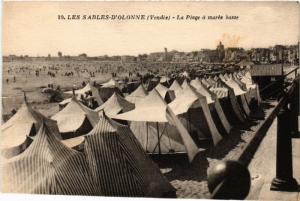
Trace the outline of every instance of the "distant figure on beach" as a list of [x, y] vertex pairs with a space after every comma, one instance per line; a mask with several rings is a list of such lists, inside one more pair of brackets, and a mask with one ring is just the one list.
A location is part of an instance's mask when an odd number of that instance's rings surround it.
[[14, 75], [13, 79], [15, 83], [16, 81], [16, 77]]
[[9, 79], [7, 77], [6, 82], [9, 83]]

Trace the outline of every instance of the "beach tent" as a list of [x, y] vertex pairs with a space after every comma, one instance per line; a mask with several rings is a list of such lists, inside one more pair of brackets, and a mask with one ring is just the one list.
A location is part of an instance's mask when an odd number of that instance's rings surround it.
[[219, 76], [222, 81], [228, 86], [233, 89], [235, 96], [236, 96], [239, 103], [241, 107], [243, 112], [244, 112], [246, 116], [248, 116], [250, 115], [250, 111], [249, 106], [247, 102], [245, 94], [246, 94], [246, 91], [242, 90], [240, 86], [238, 84], [234, 79], [230, 78], [227, 75], [227, 80], [221, 73]]
[[137, 102], [148, 95], [148, 93], [145, 89], [141, 83], [138, 88], [129, 95], [125, 97], [126, 100], [132, 103], [136, 103]]
[[106, 82], [101, 84], [101, 87], [107, 88], [118, 87], [118, 82], [112, 78], [110, 80]]
[[175, 92], [172, 90], [171, 90], [159, 83], [158, 83], [156, 87], [155, 88], [157, 91], [166, 102], [168, 103], [172, 102], [175, 98]]
[[220, 79], [218, 79], [214, 84], [210, 86], [209, 90], [213, 92], [217, 97], [218, 98], [225, 115], [230, 124], [232, 125], [245, 122], [245, 116], [241, 109], [236, 96], [235, 95], [233, 89], [231, 88], [224, 82]]
[[188, 83], [187, 79], [184, 79], [183, 83], [181, 85], [182, 89], [183, 88], [187, 87]]
[[118, 82], [116, 80], [112, 79], [111, 78], [108, 82], [101, 84], [101, 87], [97, 89], [98, 91], [99, 96], [100, 96], [102, 101], [105, 102], [115, 93], [117, 93], [121, 95], [122, 95], [121, 91], [120, 91]]
[[142, 100], [137, 103], [135, 109], [128, 112], [117, 115], [114, 117], [115, 119], [126, 120], [130, 122], [130, 127], [135, 136], [138, 140], [142, 146], [145, 151], [152, 154], [166, 154], [187, 153], [190, 161], [192, 161], [195, 156], [199, 151], [198, 147], [197, 147], [184, 126], [181, 122], [169, 107], [157, 91], [156, 88], [149, 93], [149, 95]]
[[87, 133], [95, 126], [99, 119], [98, 114], [97, 112], [85, 106], [81, 103], [74, 97], [73, 97], [71, 101], [67, 106], [57, 113], [51, 117], [51, 119], [56, 120], [58, 125], [59, 131], [61, 134], [63, 139], [66, 139]]
[[157, 165], [147, 156], [128, 126], [124, 126], [110, 119], [103, 113], [101, 113], [99, 122], [92, 131], [85, 135], [84, 147], [84, 151], [87, 157], [90, 169], [96, 181], [96, 184], [101, 190], [105, 196], [146, 197], [162, 197], [166, 196], [172, 192], [175, 194], [175, 190], [161, 172]]
[[175, 95], [175, 97], [181, 96], [180, 95], [183, 91], [182, 87], [180, 86], [176, 79], [175, 78], [172, 84], [169, 88], [169, 89], [174, 91]]
[[162, 76], [160, 79], [160, 83], [164, 85], [165, 86], [169, 86], [170, 78], [166, 76]]
[[56, 121], [50, 119], [41, 114], [37, 110], [33, 109], [26, 99], [18, 111], [6, 122], [1, 126], [0, 143], [1, 154], [5, 157], [9, 158], [19, 154], [25, 150], [29, 146], [32, 141], [32, 139], [36, 134], [42, 123], [44, 121], [56, 136], [59, 139], [61, 139], [58, 129]]
[[148, 80], [147, 82], [147, 86], [146, 87], [147, 91], [150, 91], [154, 89], [156, 85], [157, 86], [159, 83], [159, 78], [157, 77], [153, 77], [153, 78]]
[[200, 78], [195, 78], [197, 79], [192, 80], [190, 84], [197, 90], [197, 92], [206, 97], [207, 102], [214, 121], [220, 133], [226, 132], [227, 134], [231, 132], [230, 131], [232, 127], [228, 121], [220, 104], [219, 100], [216, 95], [212, 92], [204, 85], [203, 85], [199, 79]]
[[241, 72], [236, 73], [236, 78], [240, 80], [240, 81], [246, 85], [247, 91], [249, 91], [249, 94], [248, 99], [254, 99], [257, 103], [259, 106], [261, 102], [260, 92], [259, 91], [259, 86], [257, 84], [253, 83], [251, 75], [252, 74], [248, 71], [243, 71], [245, 72], [239, 71]]
[[[75, 94], [81, 96], [79, 95], [84, 95], [90, 91], [91, 91], [91, 86], [89, 82], [88, 84], [87, 84], [81, 89], [75, 90], [74, 92]], [[64, 92], [65, 93], [71, 95], [73, 94], [73, 90]]]
[[198, 136], [198, 139], [211, 139], [215, 145], [223, 138], [218, 131], [216, 126], [214, 122], [207, 104], [206, 97], [197, 92], [193, 87], [188, 84], [183, 90], [183, 93], [172, 102], [168, 105], [174, 113], [174, 114], [178, 116], [189, 132], [191, 134], [195, 132]]
[[33, 142], [24, 152], [17, 156], [3, 162], [1, 174], [1, 193], [15, 193], [38, 194], [67, 195], [102, 195], [98, 187], [94, 181], [94, 178], [89, 169], [85, 154], [68, 148], [60, 142], [51, 130], [44, 124], [42, 124]]
[[104, 111], [106, 115], [112, 118], [115, 115], [129, 111], [135, 108], [135, 104], [131, 103], [116, 93], [114, 93], [106, 102], [94, 110], [99, 113], [102, 109]]
[[[91, 94], [93, 98], [94, 98], [98, 105], [98, 106], [102, 105], [104, 101], [103, 101], [97, 88], [90, 83], [89, 82], [86, 86], [81, 89], [77, 90], [74, 91], [74, 95], [75, 93], [76, 97], [81, 98], [81, 96], [85, 97], [86, 98], [88, 94]], [[71, 100], [73, 98], [69, 98], [64, 100], [59, 103], [60, 110], [66, 106]], [[68, 91], [64, 93], [71, 95], [72, 94], [73, 94], [73, 91], [72, 91]]]

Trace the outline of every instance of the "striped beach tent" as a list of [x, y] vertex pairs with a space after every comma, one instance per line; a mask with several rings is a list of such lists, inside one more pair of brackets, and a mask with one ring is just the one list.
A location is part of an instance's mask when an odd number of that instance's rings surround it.
[[59, 131], [61, 134], [63, 139], [67, 139], [73, 137], [74, 137], [88, 133], [97, 123], [99, 119], [98, 114], [97, 112], [85, 106], [81, 103], [74, 97], [73, 97], [71, 101], [67, 106], [57, 113], [51, 117], [51, 119], [56, 120], [58, 125]]
[[1, 132], [0, 137], [1, 139], [0, 144], [1, 154], [5, 157], [9, 158], [19, 154], [25, 150], [31, 143], [33, 138], [36, 134], [43, 122], [46, 124], [57, 137], [57, 138], [61, 138], [58, 129], [56, 121], [50, 119], [46, 117], [36, 110], [29, 104], [25, 98], [24, 102], [18, 111], [6, 122], [1, 126]]
[[48, 127], [44, 124], [42, 124], [33, 142], [23, 153], [6, 161], [2, 164], [1, 179], [1, 192], [6, 193], [18, 193], [41, 194], [68, 195], [102, 195], [99, 188], [96, 184], [90, 171], [84, 154], [68, 148], [59, 141]]
[[93, 175], [98, 185], [105, 196], [147, 197], [163, 197], [174, 193], [174, 189], [160, 171], [156, 164], [147, 156], [137, 140], [129, 128], [110, 119], [103, 113], [100, 113], [100, 120], [91, 132], [85, 135], [84, 150], [88, 160], [89, 166]]

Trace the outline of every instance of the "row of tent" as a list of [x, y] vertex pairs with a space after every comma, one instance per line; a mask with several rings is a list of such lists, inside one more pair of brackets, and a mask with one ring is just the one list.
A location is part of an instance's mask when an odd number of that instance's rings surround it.
[[[226, 134], [230, 133], [231, 128], [236, 124], [245, 122], [250, 113], [250, 103], [260, 104], [259, 88], [252, 82], [250, 72], [239, 72], [239, 73], [220, 75], [216, 77], [204, 79], [197, 78], [189, 82], [185, 80], [180, 86], [176, 80], [168, 87], [158, 84], [150, 93], [141, 85], [133, 92], [124, 98], [121, 94], [115, 92], [109, 99], [93, 110], [84, 105], [73, 95], [68, 104], [60, 111], [49, 119], [30, 107], [26, 101], [14, 116], [2, 126], [1, 140], [2, 156], [6, 157], [4, 165], [10, 171], [15, 171], [19, 166], [23, 168], [28, 165], [31, 171], [26, 169], [20, 171], [16, 179], [11, 181], [16, 183], [11, 185], [7, 176], [8, 192], [43, 193], [41, 189], [35, 190], [28, 187], [33, 183], [22, 183], [23, 179], [33, 173], [36, 164], [41, 164], [40, 160], [49, 160], [42, 157], [50, 156], [50, 166], [55, 169], [49, 172], [41, 169], [42, 173], [34, 173], [34, 175], [50, 173], [55, 179], [42, 181], [48, 183], [39, 185], [35, 188], [50, 187], [55, 189], [49, 194], [86, 194], [82, 192], [60, 192], [62, 187], [58, 186], [55, 174], [56, 167], [52, 166], [54, 158], [62, 157], [54, 150], [55, 155], [49, 156], [49, 149], [45, 156], [39, 155], [45, 147], [35, 141], [42, 132], [51, 133], [52, 138], [62, 147], [79, 155], [83, 152], [88, 165], [82, 168], [80, 172], [88, 177], [92, 174], [96, 181], [88, 181], [92, 185], [101, 186], [100, 190], [96, 189], [96, 194], [120, 196], [139, 196], [143, 195], [152, 196], [161, 196], [167, 192], [172, 192], [172, 189], [161, 174], [156, 178], [169, 190], [164, 191], [154, 190], [148, 194], [143, 190], [134, 190], [125, 188], [133, 185], [128, 183], [127, 179], [122, 183], [126, 186], [119, 187], [119, 180], [115, 183], [109, 180], [121, 177], [118, 162], [127, 167], [128, 161], [120, 161], [118, 154], [128, 154], [120, 157], [130, 160], [134, 156], [140, 154], [148, 159], [145, 153], [154, 154], [169, 154], [186, 153], [191, 162], [200, 150], [199, 143], [203, 140], [212, 141], [214, 145], [218, 144]], [[124, 129], [115, 129], [119, 136], [133, 140], [135, 145], [126, 144], [130, 147], [139, 147], [133, 150], [125, 150], [123, 143], [117, 145], [111, 134], [107, 136], [111, 129], [109, 125], [115, 128], [117, 124]], [[94, 145], [95, 151], [88, 145], [88, 137], [98, 134], [89, 142]], [[132, 161], [132, 168], [139, 172], [139, 165], [136, 161]], [[18, 191], [8, 187], [17, 185], [26, 186]], [[92, 90], [92, 86], [88, 85], [76, 93]], [[157, 166], [151, 165], [152, 171], [160, 172]], [[121, 146], [120, 153], [114, 152], [117, 146]], [[95, 176], [97, 171], [103, 171], [97, 177]], [[42, 179], [42, 175], [32, 179]], [[28, 159], [33, 156], [41, 159]], [[58, 171], [59, 176], [63, 176], [62, 172]], [[35, 145], [36, 152], [31, 151]], [[96, 183], [102, 181], [102, 186]], [[38, 183], [31, 179], [29, 182]], [[131, 134], [124, 134], [123, 130]], [[89, 191], [85, 193], [94, 195]], [[128, 170], [123, 166], [124, 171]], [[48, 194], [50, 189], [46, 189]], [[110, 178], [103, 179], [105, 176]], [[113, 185], [108, 187], [104, 185]]]
[[[114, 121], [109, 118], [103, 113], [99, 116], [99, 120], [90, 132], [84, 135], [84, 152], [79, 152], [66, 146], [49, 123], [54, 121], [43, 116], [36, 116], [40, 114], [31, 108], [29, 104], [25, 103], [20, 110], [24, 116], [30, 118], [26, 123], [32, 122], [32, 126], [39, 129], [36, 133], [31, 132], [31, 135], [26, 137], [31, 139], [32, 143], [22, 142], [28, 147], [17, 155], [8, 159], [2, 156], [1, 159], [1, 192], [6, 193], [58, 194], [59, 195], [90, 195], [144, 197], [169, 197], [175, 195], [175, 190], [161, 173], [158, 167], [145, 153], [129, 128]], [[25, 132], [18, 129], [19, 133]]]

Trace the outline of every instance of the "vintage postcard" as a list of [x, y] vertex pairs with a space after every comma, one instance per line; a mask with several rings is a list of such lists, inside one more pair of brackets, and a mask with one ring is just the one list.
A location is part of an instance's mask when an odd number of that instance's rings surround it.
[[36, 194], [51, 195], [168, 198], [273, 200], [277, 199], [299, 201], [300, 166], [299, 113], [299, 2], [240, 2], [194, 1], [180, 2], [142, 1], [138, 2], [76, 1], [3, 1], [2, 46], [2, 68], [0, 158], [1, 169], [0, 180], [0, 191], [3, 195]]

